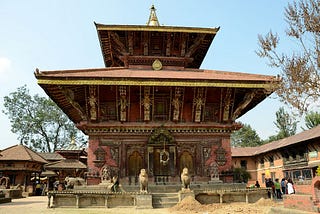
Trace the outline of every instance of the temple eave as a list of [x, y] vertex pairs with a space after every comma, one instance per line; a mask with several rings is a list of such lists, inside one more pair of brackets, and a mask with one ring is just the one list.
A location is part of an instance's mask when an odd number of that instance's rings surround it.
[[240, 88], [271, 89], [275, 86], [269, 82], [265, 82], [261, 83], [255, 82], [251, 83], [249, 82], [241, 83], [239, 82], [205, 81], [198, 82], [194, 81], [186, 81], [178, 80], [174, 81], [146, 80], [114, 79], [56, 79], [38, 79], [38, 84], [41, 85], [116, 85], [139, 86], [174, 86], [197, 87], [221, 87]]
[[115, 124], [111, 125], [107, 125], [102, 123], [98, 124], [90, 124], [82, 123], [78, 124], [78, 128], [85, 127], [86, 131], [91, 135], [95, 133], [98, 134], [104, 133], [107, 134], [130, 134], [128, 135], [135, 134], [144, 134], [148, 135], [152, 132], [157, 128], [162, 127], [166, 129], [173, 134], [176, 133], [188, 135], [189, 134], [217, 134], [230, 133], [241, 128], [241, 125], [237, 123], [232, 123], [223, 125], [215, 123], [216, 124], [210, 123], [204, 124], [202, 123], [185, 125], [187, 124], [161, 123], [151, 123], [153, 124], [142, 123], [134, 125], [130, 124], [119, 123], [118, 125]]
[[151, 31], [164, 32], [168, 32], [173, 33], [171, 32], [191, 33], [200, 33], [211, 34], [215, 34], [219, 31], [220, 27], [210, 28], [189, 27], [169, 26], [157, 26], [137, 25], [106, 25], [95, 23], [96, 28], [99, 32], [99, 30], [118, 31]]

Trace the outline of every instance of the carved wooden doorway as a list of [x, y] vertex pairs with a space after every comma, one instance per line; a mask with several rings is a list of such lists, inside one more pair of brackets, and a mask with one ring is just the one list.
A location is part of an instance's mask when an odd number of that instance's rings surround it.
[[182, 171], [184, 167], [188, 168], [189, 174], [193, 175], [194, 173], [194, 169], [193, 158], [191, 154], [187, 151], [186, 151], [182, 152], [182, 153], [180, 157], [179, 164], [180, 162], [180, 174]]
[[142, 157], [138, 151], [134, 151], [129, 157], [128, 162], [128, 172], [129, 176], [136, 177], [139, 175], [140, 171], [143, 166], [143, 161]]
[[157, 176], [169, 176], [170, 174], [170, 162], [174, 160], [170, 160], [170, 156], [169, 151], [159, 147], [157, 148], [155, 147], [153, 151], [154, 151], [153, 154], [154, 159], [153, 163], [154, 175]]

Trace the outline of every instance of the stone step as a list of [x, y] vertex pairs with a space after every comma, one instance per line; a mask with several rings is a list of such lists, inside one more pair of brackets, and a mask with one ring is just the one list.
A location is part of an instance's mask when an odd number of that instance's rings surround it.
[[178, 203], [175, 202], [171, 202], [173, 203], [161, 203], [153, 204], [153, 208], [170, 208], [176, 205]]
[[153, 193], [152, 196], [152, 204], [154, 208], [167, 208], [172, 207], [178, 203], [179, 201], [179, 197], [177, 193]]

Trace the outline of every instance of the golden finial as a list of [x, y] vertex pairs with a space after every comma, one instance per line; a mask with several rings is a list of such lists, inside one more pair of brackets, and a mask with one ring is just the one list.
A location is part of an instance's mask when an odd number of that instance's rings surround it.
[[149, 19], [147, 23], [148, 26], [160, 26], [159, 21], [158, 23], [158, 19], [156, 15], [156, 11], [155, 13], [156, 10], [153, 4], [150, 9], [150, 14]]
[[75, 138], [73, 135], [71, 139], [70, 145], [76, 145]]

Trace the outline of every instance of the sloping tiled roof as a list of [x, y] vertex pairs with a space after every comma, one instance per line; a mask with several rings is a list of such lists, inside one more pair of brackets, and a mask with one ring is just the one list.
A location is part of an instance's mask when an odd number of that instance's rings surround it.
[[252, 147], [234, 148], [231, 149], [232, 155], [234, 157], [247, 156], [251, 156], [258, 155], [264, 153], [281, 148], [289, 146], [305, 141], [317, 138], [320, 138], [320, 125], [312, 129], [304, 131], [295, 135], [282, 139], [275, 141], [256, 147]]
[[16, 145], [5, 149], [1, 151], [0, 161], [10, 161], [14, 160], [19, 161], [29, 161], [43, 163], [47, 163], [47, 161], [41, 156], [27, 147], [23, 145]]
[[255, 152], [257, 149], [257, 147], [238, 147], [236, 148], [231, 148], [232, 156], [235, 157], [241, 157], [252, 156]]
[[57, 153], [53, 152], [49, 153], [39, 152], [38, 154], [44, 158], [45, 159], [49, 161], [56, 161], [66, 159], [63, 156]]
[[193, 80], [214, 80], [237, 81], [270, 81], [275, 79], [274, 76], [254, 74], [238, 72], [221, 71], [213, 70], [198, 70], [193, 69], [175, 70], [162, 70], [158, 71], [152, 70], [143, 70], [124, 68], [99, 68], [97, 69], [68, 70], [46, 71], [36, 72], [35, 74], [39, 79], [43, 77], [58, 78], [126, 78], [153, 79], [170, 79]]
[[73, 159], [66, 159], [58, 161], [51, 163], [49, 163], [44, 166], [46, 170], [64, 169], [87, 169], [87, 166], [81, 162], [77, 160]]

